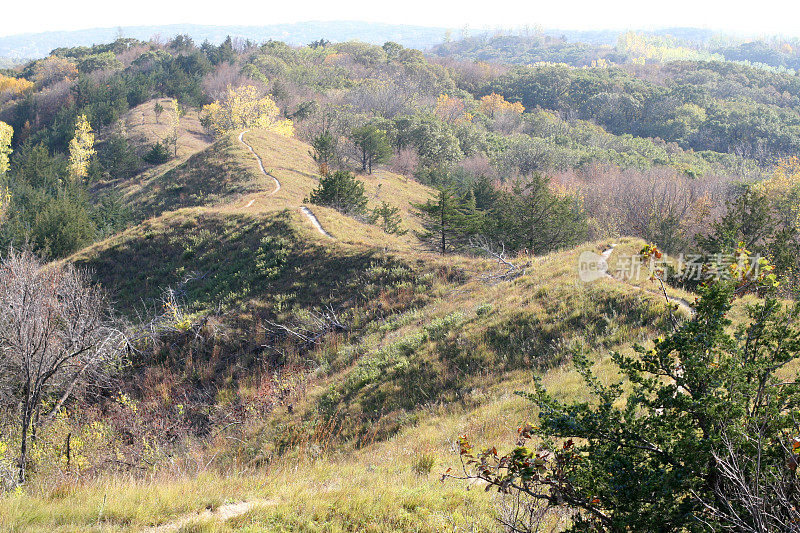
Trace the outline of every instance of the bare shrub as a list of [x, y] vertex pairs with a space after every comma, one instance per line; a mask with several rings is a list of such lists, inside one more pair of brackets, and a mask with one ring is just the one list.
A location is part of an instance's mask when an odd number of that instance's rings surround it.
[[679, 251], [692, 243], [696, 234], [704, 231], [713, 220], [721, 214], [729, 181], [721, 177], [709, 177], [702, 179], [686, 177], [669, 168], [656, 168], [644, 172], [611, 168], [594, 167], [589, 173], [562, 173], [556, 181], [577, 187], [581, 192], [587, 214], [594, 220], [596, 237], [626, 235], [640, 237], [651, 242], [655, 242], [668, 251]]
[[44, 87], [59, 82], [74, 80], [78, 76], [77, 65], [67, 59], [55, 56], [51, 56], [36, 63], [34, 67], [33, 80], [39, 87]]
[[418, 92], [413, 84], [400, 84], [390, 79], [381, 79], [362, 84], [347, 95], [345, 101], [352, 106], [355, 111], [384, 117], [390, 119], [403, 114], [412, 112], [417, 104]]
[[[20, 431], [20, 452], [18, 466], [18, 481], [24, 483], [30, 434], [53, 419], [80, 384], [92, 383], [101, 384], [108, 382], [108, 372], [118, 360], [125, 345], [125, 336], [115, 325], [103, 291], [92, 284], [89, 274], [71, 265], [46, 265], [30, 252], [10, 250], [0, 264], [0, 400], [10, 412], [15, 409]], [[50, 411], [42, 416], [41, 411], [47, 406]]]
[[224, 98], [227, 93], [228, 87], [236, 88], [246, 83], [253, 86], [253, 81], [245, 77], [241, 72], [240, 68], [227, 62], [218, 65], [215, 70], [205, 75], [202, 80], [202, 87], [204, 92], [213, 100], [220, 100]]
[[460, 161], [456, 164], [456, 169], [471, 181], [481, 178], [487, 178], [492, 181], [498, 180], [500, 176], [498, 172], [489, 159], [485, 154], [477, 154], [468, 157]]
[[498, 512], [497, 519], [506, 533], [537, 533], [561, 531], [569, 522], [569, 514], [527, 494], [520, 492], [507, 494], [500, 492], [495, 499], [495, 506]]
[[419, 157], [415, 149], [405, 148], [398, 151], [391, 159], [389, 164], [392, 171], [398, 174], [409, 176], [413, 176], [416, 172], [419, 166]]
[[[74, 82], [65, 79], [54, 83], [44, 89], [38, 92], [34, 96], [34, 100], [36, 104], [37, 113], [36, 117], [39, 122], [44, 124], [49, 123], [63, 106], [68, 105], [69, 101], [74, 98], [71, 92]], [[38, 124], [33, 125], [38, 127]]]

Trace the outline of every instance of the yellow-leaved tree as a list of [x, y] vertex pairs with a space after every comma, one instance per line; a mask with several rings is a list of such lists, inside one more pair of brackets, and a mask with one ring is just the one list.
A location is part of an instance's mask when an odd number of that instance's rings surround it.
[[9, 169], [9, 157], [12, 152], [11, 145], [13, 134], [13, 128], [7, 123], [0, 121], [0, 225], [4, 222], [6, 213], [10, 203], [11, 195], [3, 179], [6, 173]]
[[480, 109], [487, 117], [494, 118], [499, 114], [507, 113], [511, 114], [520, 115], [524, 112], [525, 108], [520, 102], [507, 102], [502, 95], [493, 92], [489, 95], [483, 96], [480, 100]]
[[280, 112], [274, 101], [268, 96], [261, 96], [256, 87], [248, 85], [235, 88], [228, 86], [225, 97], [203, 107], [203, 115], [201, 119], [204, 126], [215, 135], [219, 135], [247, 128], [262, 128], [286, 136], [292, 136], [294, 132], [293, 121], [279, 117]]
[[450, 96], [446, 94], [441, 94], [437, 99], [435, 113], [442, 120], [451, 124], [463, 122], [470, 122], [472, 119], [472, 115], [466, 111], [466, 106], [464, 100]]
[[76, 182], [85, 179], [88, 174], [89, 165], [92, 157], [96, 152], [94, 148], [94, 141], [95, 137], [90, 124], [85, 115], [80, 115], [77, 119], [73, 138], [69, 144], [69, 161], [70, 177]]
[[23, 94], [33, 89], [34, 85], [33, 83], [23, 78], [16, 78], [7, 76], [0, 74], [0, 102], [9, 98], [14, 98]]
[[800, 157], [794, 156], [779, 160], [771, 177], [755, 185], [755, 189], [769, 198], [782, 216], [784, 220], [791, 222], [800, 230]]

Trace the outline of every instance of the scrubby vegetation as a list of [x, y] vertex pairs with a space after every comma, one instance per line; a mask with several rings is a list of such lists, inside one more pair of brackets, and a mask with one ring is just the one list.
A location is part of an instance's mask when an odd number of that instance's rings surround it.
[[[306, 46], [226, 40], [217, 46], [177, 36], [166, 42], [123, 39], [92, 47], [56, 48], [49, 56], [5, 71], [0, 86], [0, 528], [13, 530], [137, 529], [163, 524], [192, 530], [777, 530], [794, 521], [800, 91], [795, 74], [725, 59], [753, 47], [712, 42], [705, 48], [663, 37], [623, 34], [616, 46], [568, 42], [543, 36], [466, 38], [425, 53], [395, 43], [330, 42], [322, 38]], [[48, 313], [18, 314], [26, 286], [45, 291], [53, 343], [42, 353], [78, 353], [31, 392], [14, 324], [32, 324]], [[70, 308], [66, 281], [92, 296], [94, 314]], [[521, 439], [509, 453], [472, 447]], [[91, 348], [77, 344], [80, 332], [93, 331]], [[102, 364], [84, 363], [84, 353], [103, 353]], [[19, 284], [20, 257], [33, 281]], [[476, 481], [500, 492], [467, 491]], [[101, 310], [93, 328], [75, 329]], [[743, 500], [745, 494], [769, 493], [768, 499]]]

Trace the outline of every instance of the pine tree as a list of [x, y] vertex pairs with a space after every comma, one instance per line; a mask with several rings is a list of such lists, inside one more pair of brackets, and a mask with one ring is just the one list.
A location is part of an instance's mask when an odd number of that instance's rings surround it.
[[306, 202], [331, 207], [343, 213], [350, 215], [361, 215], [366, 212], [367, 200], [364, 190], [364, 184], [351, 173], [346, 171], [337, 171], [327, 176], [323, 176], [317, 188], [313, 190]]
[[382, 205], [372, 211], [373, 218], [376, 222], [380, 221], [379, 225], [385, 232], [390, 234], [405, 235], [408, 230], [401, 228], [402, 219], [400, 215], [400, 209], [386, 202], [382, 202]]
[[525, 182], [515, 184], [511, 192], [501, 193], [492, 211], [492, 215], [496, 223], [495, 239], [504, 243], [512, 249], [519, 250], [527, 249], [528, 253], [544, 254], [581, 241], [587, 233], [587, 225], [582, 212], [576, 209], [573, 197], [556, 194], [549, 188], [549, 179], [540, 175], [534, 175]]
[[412, 204], [423, 219], [423, 226], [426, 230], [417, 234], [421, 240], [431, 243], [443, 255], [454, 248], [461, 228], [460, 224], [462, 221], [461, 202], [452, 187], [446, 187], [441, 189], [435, 199], [431, 199], [423, 204]]
[[331, 167], [335, 161], [337, 156], [336, 145], [336, 139], [329, 131], [325, 131], [313, 138], [311, 144], [314, 151], [311, 155], [317, 164], [321, 175], [328, 176]]

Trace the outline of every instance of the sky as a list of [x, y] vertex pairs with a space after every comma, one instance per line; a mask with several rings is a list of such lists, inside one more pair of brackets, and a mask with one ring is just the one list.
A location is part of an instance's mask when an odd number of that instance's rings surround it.
[[569, 30], [618, 29], [649, 29], [680, 26], [697, 27], [748, 35], [780, 34], [800, 37], [800, 0], [764, 0], [744, 2], [735, 0], [543, 0], [506, 0], [499, 2], [468, 0], [404, 0], [400, 1], [374, 0], [237, 0], [233, 2], [202, 0], [71, 0], [11, 0], [5, 3], [0, 20], [0, 36], [58, 30], [75, 30], [88, 28], [186, 23], [222, 25], [256, 25], [325, 20], [349, 20], [461, 28], [468, 26], [473, 29], [522, 27], [526, 25]]

